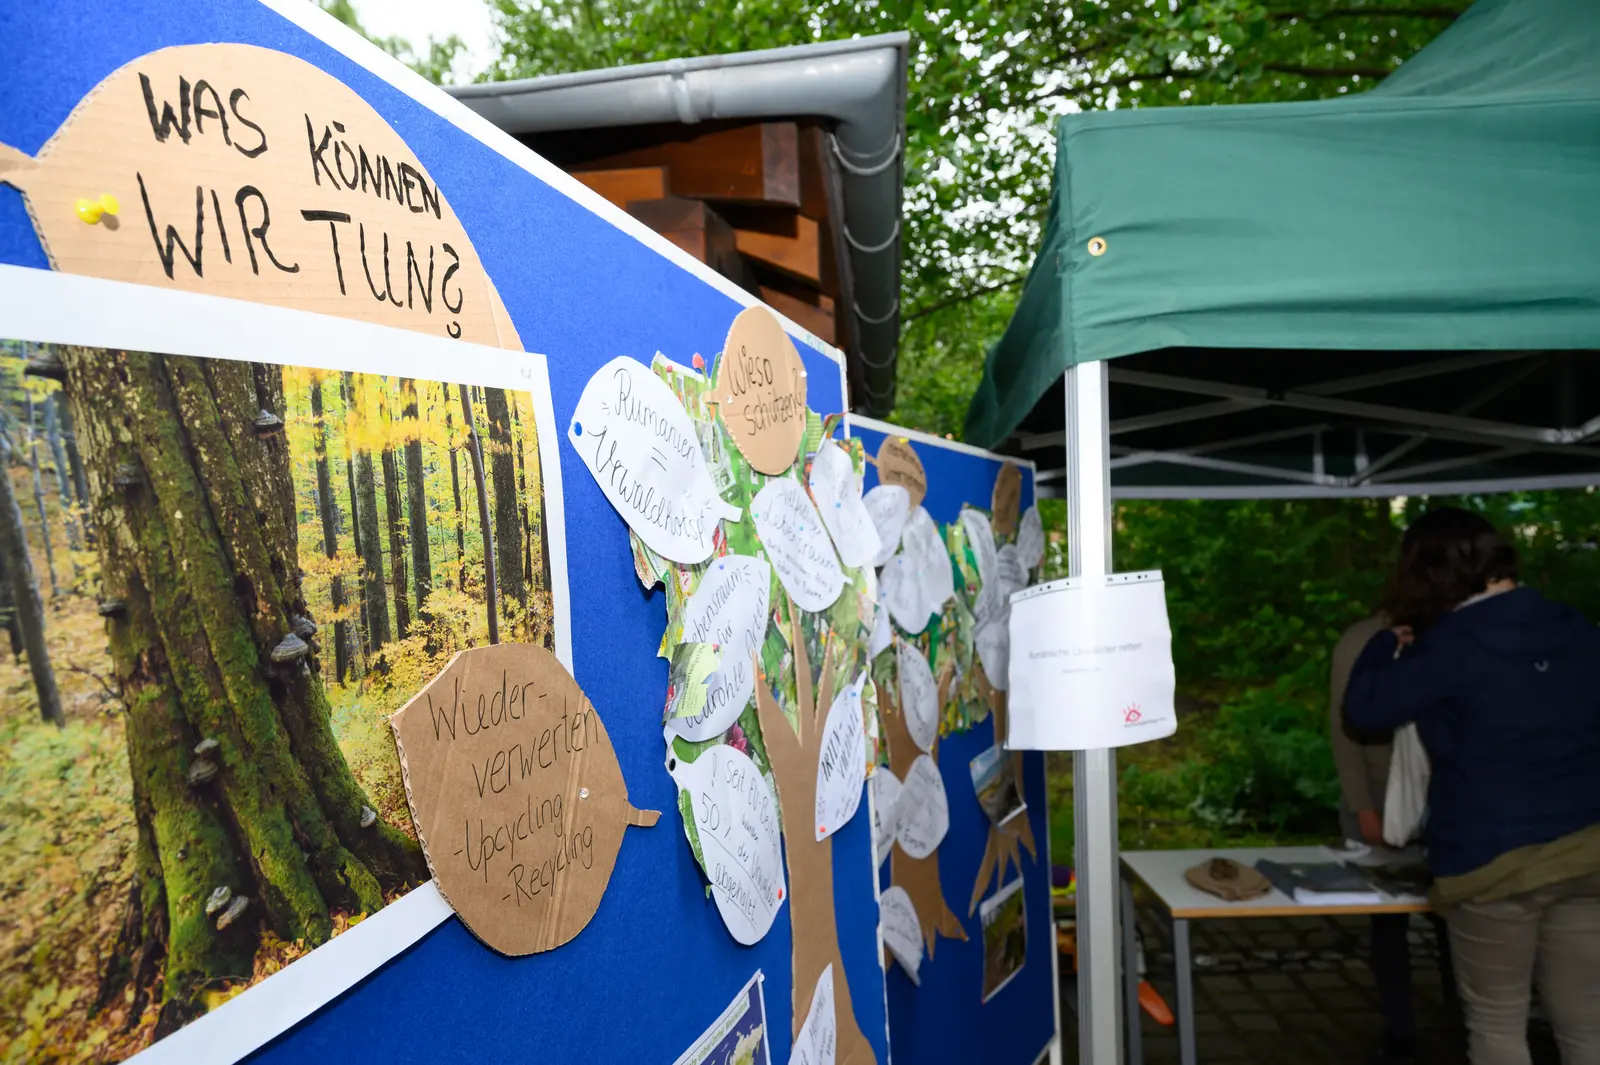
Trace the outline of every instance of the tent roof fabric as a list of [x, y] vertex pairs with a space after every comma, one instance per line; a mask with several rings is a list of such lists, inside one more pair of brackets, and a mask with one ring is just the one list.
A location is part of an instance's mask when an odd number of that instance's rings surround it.
[[[1308, 103], [1130, 110], [1069, 115], [1060, 119], [1055, 183], [1043, 241], [1012, 323], [992, 351], [968, 416], [965, 437], [981, 447], [1016, 446], [1018, 431], [1060, 425], [1061, 411], [1035, 410], [1070, 365], [1160, 351], [1166, 372], [1186, 379], [1212, 376], [1232, 360], [1258, 367], [1269, 350], [1296, 385], [1345, 376], [1352, 352], [1392, 352], [1397, 365], [1428, 360], [1429, 353], [1600, 349], [1600, 59], [1600, 4], [1592, 0], [1481, 0], [1440, 37], [1369, 93]], [[1235, 432], [1213, 417], [1203, 424], [1224, 436]], [[1334, 413], [1343, 427], [1359, 415]]]

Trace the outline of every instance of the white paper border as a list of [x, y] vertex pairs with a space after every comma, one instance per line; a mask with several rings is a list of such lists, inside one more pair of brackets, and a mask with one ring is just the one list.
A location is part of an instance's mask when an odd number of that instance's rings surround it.
[[[531, 394], [539, 443], [557, 658], [572, 673], [570, 598], [559, 446], [545, 357], [358, 321], [244, 301], [36, 269], [0, 264], [0, 338], [383, 375], [500, 388]], [[142, 1065], [227, 1065], [244, 1057], [314, 1013], [405, 950], [453, 914], [430, 880], [275, 974], [127, 1060]]]

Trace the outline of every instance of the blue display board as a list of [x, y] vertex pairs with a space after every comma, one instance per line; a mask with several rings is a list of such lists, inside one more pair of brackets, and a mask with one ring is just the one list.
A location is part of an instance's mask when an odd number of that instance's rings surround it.
[[[940, 738], [938, 763], [949, 800], [950, 825], [937, 851], [943, 895], [968, 935], [966, 940], [939, 938], [932, 957], [923, 958], [917, 986], [897, 964], [889, 966], [887, 985], [891, 1038], [896, 1060], [924, 1065], [983, 1063], [987, 1065], [1032, 1065], [1043, 1057], [1056, 1037], [1055, 935], [1052, 917], [1045, 759], [1042, 752], [1026, 752], [1021, 784], [1038, 855], [1022, 852], [1027, 937], [1026, 960], [1016, 978], [983, 1003], [984, 957], [983, 931], [979, 915], [966, 913], [992, 825], [976, 799], [969, 768], [970, 761], [995, 743], [993, 715], [975, 727]], [[965, 504], [988, 511], [999, 470], [1009, 460], [974, 448], [854, 416], [849, 421], [851, 435], [862, 439], [868, 454], [875, 454], [887, 434], [906, 437], [927, 473], [927, 492], [922, 504], [939, 525], [954, 523]], [[1025, 463], [1022, 468], [1021, 509], [1034, 505], [1034, 469]], [[865, 480], [868, 491], [878, 483], [875, 468], [869, 464]]]
[[[762, 971], [774, 1062], [789, 1060], [792, 1005], [790, 923], [784, 910], [765, 939], [752, 948], [737, 945], [724, 926], [678, 824], [676, 787], [663, 767], [661, 711], [668, 667], [656, 654], [665, 623], [663, 596], [639, 588], [625, 526], [569, 446], [559, 448], [571, 599], [570, 630], [575, 678], [605, 718], [634, 805], [664, 812], [657, 829], [628, 831], [598, 914], [574, 941], [549, 953], [509, 959], [488, 949], [451, 918], [347, 992], [252, 1055], [255, 1062], [428, 1063], [499, 1061], [671, 1062], [736, 997], [756, 970]], [[672, 257], [665, 245], [615, 223], [573, 183], [560, 180], [506, 137], [491, 149], [468, 112], [314, 10], [305, 0], [285, 0], [282, 11], [248, 0], [65, 0], [51, 5], [10, 5], [0, 16], [0, 143], [35, 155], [97, 83], [128, 62], [167, 46], [213, 42], [243, 42], [298, 56], [352, 88], [398, 132], [433, 178], [467, 231], [527, 350], [547, 354], [556, 422], [564, 429], [589, 375], [615, 355], [631, 355], [647, 363], [657, 351], [681, 362], [716, 354], [741, 303], [728, 286]], [[881, 1062], [888, 1062], [887, 1024], [877, 941], [877, 910], [869, 819], [860, 815], [833, 837], [838, 932], [858, 1022]], [[0, 185], [0, 263], [46, 270], [49, 264], [17, 190]], [[840, 360], [802, 341], [812, 408], [825, 413], [846, 408]], [[127, 223], [144, 225], [133, 204]]]

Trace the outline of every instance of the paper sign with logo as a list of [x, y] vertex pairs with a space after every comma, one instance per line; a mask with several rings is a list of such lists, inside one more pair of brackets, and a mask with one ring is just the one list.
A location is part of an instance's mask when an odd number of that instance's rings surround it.
[[1170, 736], [1177, 730], [1174, 708], [1175, 677], [1163, 578], [1159, 570], [1091, 578], [1069, 578], [1025, 589], [1012, 596], [1008, 747], [1031, 750], [1079, 750], [1128, 746]]

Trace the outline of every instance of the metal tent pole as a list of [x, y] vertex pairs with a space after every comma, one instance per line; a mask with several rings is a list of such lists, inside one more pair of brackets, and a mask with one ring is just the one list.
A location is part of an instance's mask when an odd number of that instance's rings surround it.
[[[1100, 749], [1074, 752], [1075, 871], [1077, 878], [1077, 938], [1080, 1064], [1085, 1065], [1118, 1065], [1123, 1060], [1118, 965], [1118, 855], [1115, 751]], [[1067, 503], [1069, 574], [1074, 577], [1106, 575], [1111, 571], [1111, 508], [1109, 457], [1108, 373], [1104, 362], [1089, 362], [1071, 368], [1065, 374]]]

